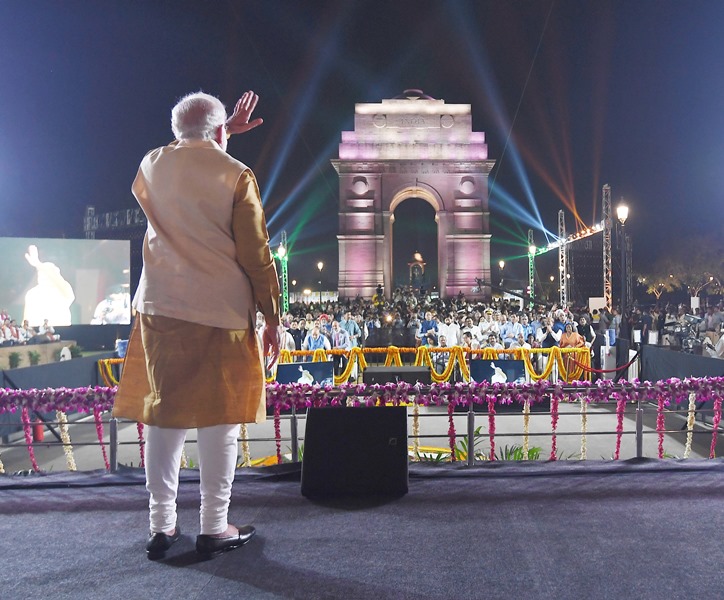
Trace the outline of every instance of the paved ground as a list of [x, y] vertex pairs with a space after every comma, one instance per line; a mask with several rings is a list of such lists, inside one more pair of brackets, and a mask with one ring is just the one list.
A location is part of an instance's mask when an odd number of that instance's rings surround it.
[[[614, 456], [616, 419], [611, 406], [589, 406], [586, 442], [588, 460], [610, 459]], [[84, 471], [104, 468], [103, 456], [97, 443], [96, 430], [92, 418], [84, 418], [69, 427], [77, 469]], [[557, 433], [558, 457], [568, 459], [579, 459], [581, 455], [581, 426], [580, 405], [562, 404]], [[448, 448], [448, 421], [446, 407], [423, 408], [420, 414], [420, 445], [426, 448]], [[501, 414], [496, 417], [496, 455], [504, 446], [522, 445], [523, 418], [522, 414]], [[276, 455], [273, 422], [271, 416], [265, 423], [248, 426], [252, 460]], [[130, 466], [138, 466], [140, 462], [137, 427], [134, 423], [120, 423], [118, 462]], [[667, 457], [683, 458], [687, 435], [680, 430], [685, 424], [685, 414], [669, 413], [665, 425], [672, 432], [665, 435], [664, 450]], [[541, 448], [541, 458], [548, 459], [551, 447], [550, 415], [533, 413], [530, 420], [530, 446]], [[44, 443], [35, 445], [35, 453], [42, 471], [53, 472], [68, 470], [62, 447]], [[0, 457], [7, 473], [31, 469], [31, 465], [26, 446], [20, 445], [12, 448], [0, 448]], [[658, 457], [658, 437], [655, 432], [655, 406], [647, 407], [644, 431], [644, 457], [654, 458]], [[634, 407], [629, 405], [625, 420], [620, 459], [636, 457]], [[711, 428], [697, 421], [691, 458], [708, 458], [711, 440]], [[475, 426], [482, 428], [477, 448], [487, 453], [490, 447], [487, 415], [476, 414]], [[289, 416], [282, 421], [282, 452], [289, 456], [291, 448]], [[189, 433], [186, 454], [191, 466], [197, 465], [194, 430]], [[467, 433], [467, 414], [456, 414], [454, 420], [456, 431], [460, 437]], [[300, 445], [304, 443], [304, 418], [300, 417], [299, 424]], [[23, 444], [22, 433], [11, 438], [19, 444]], [[45, 442], [54, 441], [52, 434], [46, 430]], [[110, 433], [106, 424], [104, 440], [108, 442]], [[412, 416], [408, 420], [408, 433], [412, 433]]]

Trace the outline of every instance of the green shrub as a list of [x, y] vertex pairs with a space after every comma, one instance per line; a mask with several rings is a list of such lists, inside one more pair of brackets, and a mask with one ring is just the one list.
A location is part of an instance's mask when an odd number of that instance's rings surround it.
[[14, 351], [16, 352], [11, 352], [8, 356], [9, 364], [9, 368], [12, 369], [18, 368], [19, 365], [22, 359], [20, 352]]

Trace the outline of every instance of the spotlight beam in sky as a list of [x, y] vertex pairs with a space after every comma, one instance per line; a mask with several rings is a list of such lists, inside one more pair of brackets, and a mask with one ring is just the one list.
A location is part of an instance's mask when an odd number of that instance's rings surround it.
[[[507, 141], [505, 146], [513, 164], [514, 172], [518, 179], [533, 214], [534, 227], [545, 230], [535, 198], [522, 160], [514, 142], [511, 137], [512, 125], [509, 120], [492, 71], [488, 63], [485, 49], [479, 44], [480, 36], [472, 30], [472, 24], [476, 22], [473, 16], [462, 3], [449, 3], [449, 8], [457, 27], [462, 33], [462, 38], [469, 50], [468, 57], [472, 60], [475, 71], [480, 75], [480, 80], [484, 85], [484, 93], [489, 99], [493, 107], [493, 117], [502, 138]], [[495, 169], [500, 170], [503, 157], [502, 155]], [[492, 182], [491, 191], [495, 189], [495, 177]]]

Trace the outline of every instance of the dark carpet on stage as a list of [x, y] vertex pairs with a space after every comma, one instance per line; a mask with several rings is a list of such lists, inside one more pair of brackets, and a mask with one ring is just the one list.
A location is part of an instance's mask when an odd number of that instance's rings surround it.
[[198, 529], [198, 487], [195, 473], [184, 473], [179, 495], [179, 519], [184, 535], [162, 562], [147, 561], [143, 547], [147, 533], [147, 498], [140, 472], [0, 476], [0, 599], [115, 599], [362, 598], [457, 599], [720, 598], [724, 596], [724, 461], [710, 461], [652, 461], [489, 464], [473, 467], [418, 465], [411, 467], [409, 494], [397, 499], [355, 499], [313, 502], [301, 496], [297, 466], [289, 465], [252, 472], [240, 471], [234, 487], [231, 515], [234, 522], [255, 524], [259, 535], [247, 546], [209, 561], [200, 561], [193, 549]]

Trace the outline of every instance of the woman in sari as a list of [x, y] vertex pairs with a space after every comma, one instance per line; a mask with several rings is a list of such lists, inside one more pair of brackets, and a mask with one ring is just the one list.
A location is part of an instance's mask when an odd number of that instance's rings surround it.
[[[559, 343], [560, 348], [580, 348], [585, 347], [585, 339], [578, 333], [574, 329], [572, 323], [568, 322], [565, 326], [565, 329], [561, 336]], [[575, 367], [574, 356], [572, 353], [564, 353], [563, 358], [566, 374], [570, 374]]]

